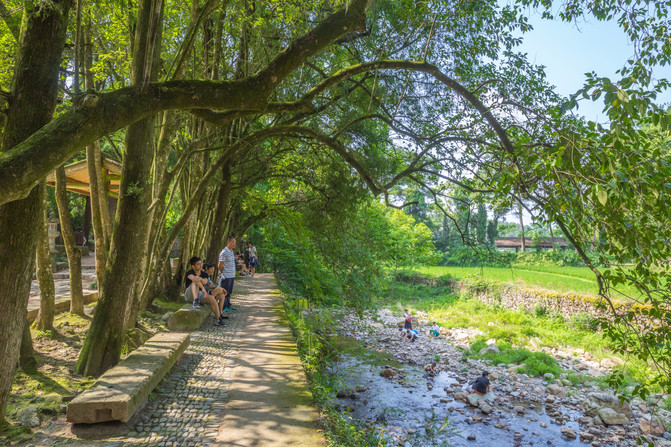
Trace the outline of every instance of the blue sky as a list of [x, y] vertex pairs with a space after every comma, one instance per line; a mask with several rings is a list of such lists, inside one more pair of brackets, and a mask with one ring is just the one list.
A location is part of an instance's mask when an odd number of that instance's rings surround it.
[[[577, 24], [555, 21], [543, 20], [538, 13], [530, 13], [530, 22], [535, 30], [524, 34], [520, 51], [527, 53], [530, 62], [545, 66], [549, 82], [555, 85], [560, 94], [567, 96], [582, 87], [586, 72], [594, 71], [600, 76], [605, 76], [616, 79], [616, 73], [635, 52], [627, 37], [615, 22], [601, 22], [594, 19]], [[593, 120], [604, 121], [603, 104], [582, 100], [577, 113]], [[671, 78], [671, 68], [665, 67], [655, 71], [655, 76]], [[659, 104], [671, 102], [671, 92], [667, 92], [657, 100]]]

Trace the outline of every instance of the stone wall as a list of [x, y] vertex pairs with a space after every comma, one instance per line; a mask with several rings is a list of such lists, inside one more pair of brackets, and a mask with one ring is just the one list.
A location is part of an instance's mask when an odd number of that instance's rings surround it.
[[488, 305], [499, 306], [508, 309], [522, 309], [531, 313], [542, 313], [559, 316], [568, 319], [580, 315], [588, 315], [597, 319], [606, 319], [611, 321], [618, 319], [627, 314], [634, 313], [633, 317], [639, 325], [646, 326], [656, 321], [649, 319], [647, 315], [652, 306], [633, 303], [614, 302], [615, 316], [612, 309], [603, 298], [586, 295], [578, 295], [544, 290], [523, 288], [516, 285], [482, 281], [463, 280], [456, 284], [456, 291], [464, 292]]

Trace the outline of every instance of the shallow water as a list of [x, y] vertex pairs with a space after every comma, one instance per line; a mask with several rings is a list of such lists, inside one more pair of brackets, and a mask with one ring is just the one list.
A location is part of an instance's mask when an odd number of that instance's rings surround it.
[[[380, 361], [389, 358], [382, 353], [361, 347], [348, 350], [341, 359], [336, 373], [341, 383], [341, 389], [350, 391], [344, 394], [357, 398], [345, 397], [337, 399], [342, 409], [355, 419], [370, 421], [391, 441], [388, 445], [418, 446], [529, 446], [533, 445], [574, 446], [582, 445], [578, 440], [569, 440], [562, 436], [560, 429], [565, 426], [579, 434], [577, 419], [581, 415], [562, 406], [553, 409], [569, 417], [570, 421], [561, 426], [554, 424], [543, 403], [519, 401], [504, 403], [498, 400], [492, 405], [496, 410], [488, 416], [460, 401], [440, 402], [440, 398], [452, 398], [443, 388], [459, 386], [455, 376], [449, 372], [442, 372], [431, 378], [421, 368], [408, 365], [388, 365], [402, 368], [397, 376], [391, 379], [384, 378], [379, 375], [385, 364]], [[512, 409], [516, 405], [523, 406], [526, 410], [522, 417]], [[476, 440], [468, 440], [468, 435], [475, 435]], [[546, 428], [541, 427], [540, 422], [546, 423]], [[429, 391], [429, 383], [434, 388]], [[361, 390], [354, 394], [353, 389]]]

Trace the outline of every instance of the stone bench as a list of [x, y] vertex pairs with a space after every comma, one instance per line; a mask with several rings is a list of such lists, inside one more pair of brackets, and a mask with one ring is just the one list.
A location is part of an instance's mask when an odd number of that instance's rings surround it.
[[95, 382], [91, 388], [79, 395], [68, 404], [67, 411], [67, 421], [73, 423], [85, 423], [90, 424], [111, 421], [128, 422], [136, 411], [146, 403], [149, 395], [182, 354], [188, 346], [190, 339], [189, 334], [168, 332], [163, 332], [152, 337], [143, 345], [132, 353], [122, 362], [105, 373]]
[[167, 326], [170, 331], [187, 332], [193, 331], [199, 329], [208, 317], [208, 316], [213, 315], [210, 307], [208, 304], [202, 305], [200, 309], [196, 309], [192, 307], [192, 304], [187, 304], [172, 314], [167, 322]]

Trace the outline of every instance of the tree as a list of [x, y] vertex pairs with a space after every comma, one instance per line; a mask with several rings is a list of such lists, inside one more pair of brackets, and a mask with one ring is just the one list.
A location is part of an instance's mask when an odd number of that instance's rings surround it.
[[61, 231], [68, 260], [71, 303], [70, 308], [70, 313], [84, 315], [84, 303], [82, 283], [81, 254], [81, 250], [76, 245], [73, 228], [70, 218], [70, 212], [68, 206], [66, 184], [66, 177], [65, 168], [62, 166], [56, 169], [55, 180], [56, 197], [58, 208]]
[[[2, 143], [2, 158], [50, 121], [56, 104], [57, 84], [62, 52], [65, 41], [67, 22], [70, 5], [70, 0], [54, 0], [48, 9], [32, 2], [26, 2], [17, 59]], [[26, 320], [26, 311], [34, 263], [37, 227], [43, 223], [39, 191], [31, 186], [22, 192], [27, 197], [11, 202], [5, 202], [0, 208], [0, 281], [10, 293], [5, 294], [2, 301], [3, 311], [0, 315], [0, 419], [4, 419], [7, 402]]]
[[48, 236], [46, 200], [46, 182], [44, 181], [39, 184], [39, 198], [42, 203], [42, 208], [38, 230], [38, 235], [36, 255], [36, 277], [40, 292], [40, 307], [38, 315], [35, 321], [35, 326], [39, 329], [45, 331], [52, 330], [55, 310], [55, 289]]
[[427, 226], [422, 223], [416, 223], [413, 217], [394, 209], [389, 209], [384, 213], [387, 220], [385, 231], [384, 256], [387, 260], [388, 265], [393, 268], [391, 299], [394, 299], [394, 289], [397, 272], [399, 267], [433, 264], [439, 259], [432, 241], [431, 233]]

